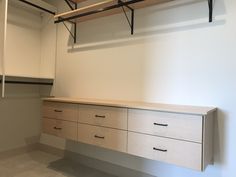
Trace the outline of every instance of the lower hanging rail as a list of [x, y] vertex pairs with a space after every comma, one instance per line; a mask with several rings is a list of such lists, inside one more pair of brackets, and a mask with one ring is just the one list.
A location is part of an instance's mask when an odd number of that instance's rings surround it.
[[[15, 80], [5, 80], [5, 82], [3, 83], [8, 84], [12, 84], [27, 85], [42, 85], [53, 86], [53, 81], [48, 82], [36, 81], [29, 81]], [[1, 78], [0, 81], [1, 84], [3, 82]]]
[[52, 85], [51, 86], [53, 85], [53, 81], [52, 83], [40, 82], [35, 82], [21, 81], [10, 81], [6, 80], [5, 83], [8, 84], [16, 84], [31, 85], [50, 85], [48, 86]]

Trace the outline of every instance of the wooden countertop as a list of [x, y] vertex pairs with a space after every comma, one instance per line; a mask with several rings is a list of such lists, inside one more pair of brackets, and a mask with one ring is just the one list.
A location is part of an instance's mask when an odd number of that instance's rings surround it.
[[45, 98], [41, 99], [44, 101], [59, 102], [68, 103], [81, 104], [96, 105], [105, 106], [120, 107], [138, 109], [150, 110], [166, 112], [179, 113], [189, 114], [198, 115], [206, 115], [214, 111], [216, 111], [217, 107], [209, 107], [195, 106], [183, 105], [165, 104], [157, 103], [137, 102], [126, 101], [116, 100], [104, 100], [94, 99], [74, 98], [73, 98], [53, 97], [48, 97], [50, 98]]

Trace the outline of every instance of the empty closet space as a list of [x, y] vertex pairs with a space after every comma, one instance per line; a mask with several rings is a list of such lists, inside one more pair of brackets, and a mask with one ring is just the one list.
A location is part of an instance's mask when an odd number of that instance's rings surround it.
[[[0, 46], [1, 44], [0, 55], [1, 55], [0, 62], [1, 60], [0, 66], [2, 89], [2, 97], [5, 97], [5, 90], [9, 90], [6, 86], [11, 84], [26, 85], [52, 85], [55, 77], [56, 46], [57, 32], [57, 27], [54, 23], [54, 15], [57, 9], [53, 6], [43, 1], [34, 1], [36, 6], [32, 6], [32, 2], [27, 1], [1, 0], [1, 20], [0, 35], [1, 39]], [[36, 7], [41, 7], [41, 9]]]
[[235, 95], [236, 83], [236, 21], [236, 1], [230, 0], [0, 0], [0, 177], [167, 177], [235, 177], [236, 151], [235, 131], [236, 123]]
[[6, 46], [6, 53], [4, 61], [5, 69], [5, 75], [10, 76], [14, 76], [42, 78], [49, 78], [53, 79], [54, 75], [56, 44], [56, 27], [53, 22], [53, 16], [31, 9], [25, 5], [19, 2], [10, 1], [8, 7], [7, 17]]

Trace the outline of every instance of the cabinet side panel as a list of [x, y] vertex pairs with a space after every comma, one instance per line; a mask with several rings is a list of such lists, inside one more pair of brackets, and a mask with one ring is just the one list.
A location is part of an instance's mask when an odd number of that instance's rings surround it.
[[204, 122], [203, 137], [203, 169], [201, 170], [205, 170], [205, 169], [209, 164], [213, 164], [213, 142], [214, 136], [213, 138], [214, 124], [214, 117], [215, 113], [213, 112], [204, 117]]

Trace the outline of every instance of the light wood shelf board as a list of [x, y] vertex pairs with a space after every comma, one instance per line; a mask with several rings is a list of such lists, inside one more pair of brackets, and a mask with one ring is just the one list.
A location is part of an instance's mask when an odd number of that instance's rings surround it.
[[79, 3], [84, 2], [88, 0], [70, 0], [77, 3]]
[[[66, 18], [78, 15], [92, 11], [102, 9], [117, 4], [117, 0], [108, 0], [101, 2], [84, 7], [74, 10], [56, 15], [54, 17], [55, 19], [60, 18]], [[83, 17], [74, 20], [77, 22], [81, 22], [90, 20], [107, 16], [109, 16], [123, 12], [122, 8], [117, 8], [102, 12], [101, 12]], [[172, 1], [174, 0], [145, 0], [141, 2], [140, 2], [130, 5], [128, 5], [134, 9], [138, 9], [143, 8], [150, 6], [168, 2]]]
[[137, 109], [152, 110], [166, 112], [178, 113], [185, 114], [202, 115], [206, 115], [216, 110], [216, 107], [205, 107], [199, 106], [179, 105], [168, 104], [156, 103], [152, 103], [135, 101], [131, 101], [113, 100], [106, 100], [94, 99], [74, 98], [54, 97], [48, 97], [50, 98], [46, 98], [42, 99], [45, 101], [58, 102], [68, 103], [83, 104], [93, 105], [108, 106], [117, 107], [130, 108]]

